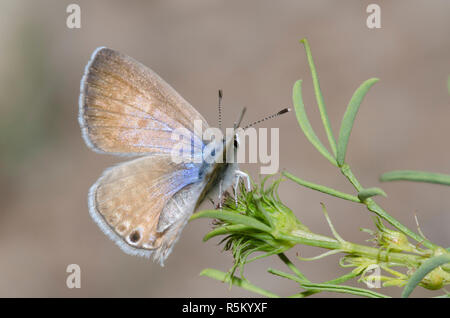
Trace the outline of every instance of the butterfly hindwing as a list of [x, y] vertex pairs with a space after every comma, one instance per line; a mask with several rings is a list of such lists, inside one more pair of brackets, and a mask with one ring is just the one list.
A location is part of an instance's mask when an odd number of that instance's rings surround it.
[[[169, 156], [160, 155], [158, 156], [147, 156], [123, 163], [106, 170], [98, 180], [91, 188], [89, 195], [89, 206], [91, 215], [100, 228], [128, 254], [150, 257], [151, 255], [162, 263], [169, 253], [188, 217], [193, 213], [202, 185], [198, 178], [199, 164], [185, 163], [175, 164]], [[171, 222], [162, 230], [157, 229], [161, 213], [170, 215]]]

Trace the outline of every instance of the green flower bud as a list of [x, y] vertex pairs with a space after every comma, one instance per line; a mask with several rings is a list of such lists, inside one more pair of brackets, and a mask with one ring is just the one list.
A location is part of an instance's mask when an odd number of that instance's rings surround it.
[[402, 232], [395, 231], [388, 229], [386, 229], [377, 233], [378, 243], [382, 246], [390, 250], [397, 251], [414, 251], [414, 246], [410, 244], [406, 236]]
[[425, 276], [422, 281], [421, 284], [423, 287], [432, 290], [437, 290], [442, 288], [444, 284], [444, 275], [445, 273], [443, 271], [439, 266]]
[[378, 231], [375, 235], [377, 241], [379, 245], [389, 250], [396, 251], [400, 251], [415, 252], [417, 251], [416, 247], [409, 242], [407, 236], [400, 232], [386, 228], [379, 219], [376, 224]]

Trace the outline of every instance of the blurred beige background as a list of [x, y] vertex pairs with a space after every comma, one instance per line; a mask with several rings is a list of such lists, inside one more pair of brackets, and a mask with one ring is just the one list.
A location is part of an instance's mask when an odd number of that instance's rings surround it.
[[[105, 236], [88, 216], [87, 191], [104, 169], [121, 159], [91, 152], [83, 142], [77, 120], [79, 84], [85, 65], [95, 47], [103, 45], [122, 51], [152, 68], [203, 114], [213, 126], [217, 121], [217, 89], [224, 90], [224, 123], [231, 123], [242, 106], [248, 106], [246, 121], [251, 121], [291, 105], [292, 84], [298, 79], [304, 79], [304, 97], [309, 116], [320, 137], [325, 141], [313, 93], [312, 83], [304, 51], [298, 40], [306, 36], [310, 42], [333, 128], [336, 135], [346, 106], [356, 87], [371, 76], [381, 78], [363, 102], [351, 137], [347, 159], [364, 186], [382, 186], [389, 197], [377, 199], [382, 206], [409, 227], [415, 228], [414, 213], [418, 215], [422, 231], [433, 241], [446, 247], [450, 245], [450, 189], [434, 185], [399, 182], [379, 185], [378, 178], [381, 173], [396, 169], [414, 169], [450, 173], [450, 97], [445, 86], [450, 70], [450, 1], [181, 1], [8, 1], [0, 3], [0, 201], [0, 296], [115, 297], [223, 297], [256, 295], [198, 275], [203, 268], [211, 267], [226, 270], [232, 265], [232, 257], [217, 246], [218, 239], [203, 244], [202, 238], [212, 226], [208, 220], [195, 221], [188, 225], [164, 268], [147, 260], [126, 255]], [[324, 202], [337, 229], [345, 239], [362, 243], [369, 237], [358, 229], [373, 226], [369, 213], [362, 207], [285, 182], [280, 189], [281, 198], [307, 226], [319, 233], [331, 235], [318, 202]], [[342, 175], [309, 144], [297, 124], [294, 114], [290, 113], [261, 127], [280, 127], [280, 167], [308, 180], [351, 192], [351, 188]], [[282, 295], [297, 292], [297, 285], [266, 273], [268, 266], [286, 270], [275, 256], [249, 265], [246, 270], [248, 280]], [[324, 260], [296, 263], [312, 281], [320, 282], [344, 273], [337, 265], [338, 256]], [[371, 30], [366, 27], [366, 6], [373, 2], [381, 5], [382, 29]], [[72, 263], [80, 264], [82, 272], [82, 289], [67, 289], [66, 284], [66, 266]], [[67, 29], [66, 24], [66, 6], [73, 2], [81, 6], [82, 29]], [[316, 256], [321, 251], [313, 248], [295, 247], [288, 255]], [[245, 169], [256, 179], [259, 165], [245, 165]], [[432, 296], [438, 293], [419, 289], [413, 296]], [[400, 289], [390, 288], [383, 291], [399, 297]], [[319, 296], [343, 296], [324, 293]]]

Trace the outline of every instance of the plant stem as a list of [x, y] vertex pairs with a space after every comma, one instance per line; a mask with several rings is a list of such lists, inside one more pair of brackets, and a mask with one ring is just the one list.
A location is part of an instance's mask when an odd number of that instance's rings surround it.
[[[417, 241], [421, 243], [426, 247], [430, 249], [435, 250], [438, 246], [417, 234], [405, 226], [390, 215], [379, 206], [373, 199], [370, 198], [362, 202], [366, 206], [368, 210], [376, 214], [388, 222], [393, 226], [406, 235]], [[341, 171], [343, 174], [350, 182], [355, 188], [359, 192], [364, 189], [359, 182], [352, 172], [350, 168], [346, 163], [341, 166]]]
[[[357, 244], [346, 241], [342, 243], [329, 237], [316, 235], [314, 239], [297, 236], [300, 232], [293, 230], [290, 235], [280, 233], [279, 238], [293, 243], [313, 246], [336, 250], [339, 249], [348, 254], [358, 255], [372, 259], [381, 261], [407, 265], [420, 265], [423, 259], [423, 257], [411, 254], [385, 251], [377, 248]], [[318, 237], [324, 238], [324, 240], [319, 239]]]

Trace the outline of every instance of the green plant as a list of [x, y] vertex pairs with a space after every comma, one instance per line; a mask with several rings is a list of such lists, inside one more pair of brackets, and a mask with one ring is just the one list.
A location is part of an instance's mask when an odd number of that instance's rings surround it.
[[[202, 211], [193, 215], [190, 219], [205, 218], [215, 219], [214, 228], [204, 237], [205, 241], [217, 236], [223, 236], [224, 249], [232, 252], [234, 259], [234, 265], [227, 273], [214, 269], [204, 269], [201, 274], [248, 290], [267, 297], [279, 297], [278, 295], [253, 285], [244, 276], [244, 268], [246, 264], [267, 256], [276, 255], [289, 269], [291, 273], [269, 268], [268, 273], [297, 282], [302, 290], [290, 297], [306, 297], [319, 292], [326, 291], [378, 298], [388, 297], [371, 289], [354, 287], [343, 285], [346, 281], [358, 277], [358, 281], [369, 283], [376, 281], [385, 286], [396, 286], [404, 288], [402, 296], [407, 298], [417, 285], [432, 290], [441, 289], [450, 282], [450, 249], [444, 249], [425, 238], [420, 231], [416, 233], [391, 216], [375, 202], [374, 196], [386, 194], [382, 189], [374, 187], [365, 188], [360, 183], [345, 160], [349, 138], [357, 112], [366, 93], [379, 80], [374, 78], [366, 81], [356, 90], [351, 99], [342, 120], [338, 141], [334, 138], [323, 99], [316, 71], [308, 42], [302, 39], [305, 49], [312, 76], [315, 94], [321, 117], [332, 153], [323, 145], [315, 133], [307, 117], [302, 98], [301, 81], [296, 82], [293, 89], [293, 102], [300, 127], [313, 146], [342, 173], [355, 189], [355, 194], [346, 193], [301, 179], [286, 171], [282, 173], [283, 177], [277, 179], [267, 186], [268, 178], [263, 179], [259, 185], [254, 183], [250, 192], [242, 185], [236, 201], [230, 195], [225, 196], [223, 209]], [[315, 233], [299, 221], [292, 211], [282, 203], [278, 195], [278, 186], [283, 179], [288, 179], [300, 185], [329, 195], [360, 204], [373, 213], [376, 230], [362, 229], [372, 236], [372, 240], [378, 243], [376, 247], [359, 244], [347, 241], [338, 234], [329, 218], [325, 205], [322, 204], [323, 211], [334, 237], [330, 237]], [[334, 254], [343, 254], [339, 266], [353, 269], [341, 277], [322, 283], [312, 283], [283, 253], [298, 244], [320, 247], [329, 250], [314, 258], [299, 260], [310, 261], [315, 260]], [[411, 171], [395, 171], [382, 175], [381, 181], [408, 180], [429, 182], [450, 185], [450, 176], [445, 175]], [[374, 268], [379, 268], [379, 273], [368, 275]], [[448, 292], [441, 297], [449, 297]], [[235, 274], [239, 270], [240, 278]], [[389, 223], [392, 229], [384, 224]], [[259, 252], [257, 256], [252, 255]]]

